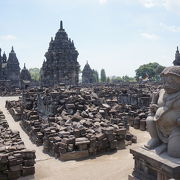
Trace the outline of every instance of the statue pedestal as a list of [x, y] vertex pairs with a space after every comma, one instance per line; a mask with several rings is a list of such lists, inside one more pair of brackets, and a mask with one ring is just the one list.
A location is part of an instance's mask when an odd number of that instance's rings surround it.
[[137, 148], [135, 149], [130, 149], [130, 153], [133, 154], [133, 157], [135, 161], [134, 169], [132, 175], [129, 175], [129, 180], [170, 180], [171, 178], [176, 180], [180, 180], [180, 158], [173, 158], [167, 155], [167, 153], [164, 153], [159, 156], [153, 151], [146, 150], [145, 148]]

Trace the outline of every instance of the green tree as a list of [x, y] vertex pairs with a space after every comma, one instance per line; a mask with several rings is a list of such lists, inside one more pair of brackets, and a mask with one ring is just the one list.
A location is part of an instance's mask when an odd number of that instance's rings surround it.
[[130, 77], [126, 75], [121, 77], [119, 76], [112, 76], [111, 81], [116, 83], [117, 82], [136, 82], [136, 81], [135, 77]]
[[139, 79], [141, 76], [143, 79], [146, 78], [148, 76], [149, 79], [154, 80], [158, 80], [159, 78], [159, 76], [162, 71], [165, 67], [162, 66], [155, 62], [154, 63], [150, 63], [142, 65], [137, 69], [135, 70], [136, 74], [136, 79]]
[[126, 75], [124, 76], [122, 76], [122, 81], [127, 82], [135, 82], [137, 80], [133, 77], [130, 77]]
[[40, 77], [40, 69], [38, 68], [30, 68], [29, 71], [31, 75], [31, 78], [34, 80], [39, 81]]
[[101, 72], [101, 82], [106, 82], [106, 74], [104, 69], [102, 69]]
[[107, 77], [106, 81], [109, 83], [111, 82], [110, 77]]
[[97, 71], [93, 69], [92, 72], [93, 70], [93, 82], [98, 83], [99, 81], [99, 76], [98, 71]]

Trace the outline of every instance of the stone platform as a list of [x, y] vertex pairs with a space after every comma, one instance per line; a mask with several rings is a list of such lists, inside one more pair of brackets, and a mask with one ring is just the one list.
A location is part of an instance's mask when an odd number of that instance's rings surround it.
[[180, 180], [180, 158], [173, 158], [168, 156], [167, 153], [164, 153], [159, 156], [153, 151], [149, 151], [144, 148], [140, 147], [141, 148], [131, 149], [130, 148], [130, 153], [133, 154], [133, 157], [135, 161], [134, 169], [133, 170], [132, 175], [129, 175], [129, 180], [174, 180]]

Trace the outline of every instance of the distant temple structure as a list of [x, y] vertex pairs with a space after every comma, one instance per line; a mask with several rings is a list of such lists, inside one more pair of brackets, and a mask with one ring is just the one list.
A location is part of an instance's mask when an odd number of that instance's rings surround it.
[[20, 76], [20, 86], [22, 89], [26, 89], [32, 85], [32, 83], [31, 85], [32, 81], [30, 73], [26, 67], [24, 63], [24, 67], [21, 71]]
[[180, 66], [180, 54], [178, 49], [178, 45], [177, 48], [175, 56], [175, 61], [174, 59], [173, 63], [175, 66]]
[[88, 61], [84, 67], [83, 71], [82, 72], [82, 84], [87, 84], [95, 82], [94, 81], [93, 75], [93, 71], [88, 63]]
[[21, 80], [24, 79], [22, 80], [26, 79], [26, 76], [24, 76], [25, 74], [23, 69], [21, 73], [20, 74], [20, 69], [19, 62], [13, 47], [12, 46], [11, 52], [9, 54], [8, 60], [5, 52], [1, 56], [1, 47], [0, 50], [0, 85], [3, 85], [14, 88], [22, 88], [23, 84], [22, 86]]
[[9, 54], [8, 60], [5, 53], [5, 51], [2, 57], [1, 54], [1, 48], [0, 51], [0, 80], [3, 81], [10, 81], [11, 86], [14, 87], [20, 87], [20, 71], [19, 62], [16, 56], [16, 54], [13, 48], [12, 46], [12, 49], [10, 53]]
[[41, 85], [46, 87], [59, 85], [60, 83], [64, 83], [68, 85], [74, 85], [78, 84], [79, 78], [79, 69], [80, 67], [77, 58], [79, 54], [75, 47], [73, 42], [68, 36], [63, 27], [63, 23], [64, 22], [60, 21], [60, 28], [56, 34], [54, 39], [54, 41], [52, 37], [51, 40], [49, 44], [49, 48], [47, 52], [45, 54], [46, 60], [44, 60], [41, 70], [40, 75]]

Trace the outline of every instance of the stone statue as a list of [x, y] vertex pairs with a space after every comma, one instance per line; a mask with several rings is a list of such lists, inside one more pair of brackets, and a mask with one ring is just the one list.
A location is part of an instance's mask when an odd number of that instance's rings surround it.
[[166, 151], [167, 151], [168, 155], [173, 157], [180, 158], [180, 66], [171, 66], [173, 67], [169, 67], [165, 68], [161, 74], [162, 79], [163, 83], [163, 89], [162, 89], [158, 92], [153, 94], [152, 102], [150, 106], [150, 113], [146, 120], [147, 124], [147, 129], [150, 134], [151, 138], [147, 144], [145, 146], [146, 148], [151, 149], [155, 149], [158, 155]]

